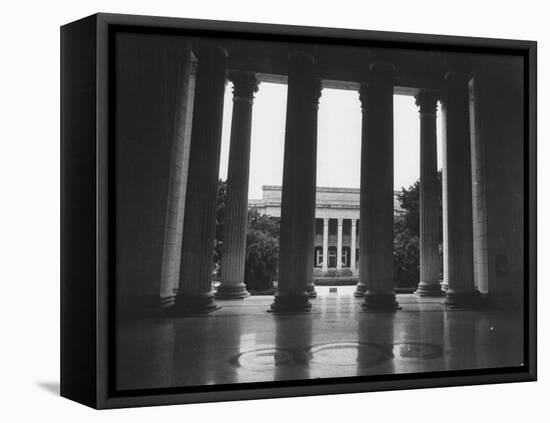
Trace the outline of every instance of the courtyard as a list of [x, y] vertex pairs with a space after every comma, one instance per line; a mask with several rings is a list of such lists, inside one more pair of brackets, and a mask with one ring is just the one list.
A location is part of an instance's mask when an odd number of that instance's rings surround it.
[[317, 287], [318, 297], [312, 300], [312, 310], [305, 313], [277, 314], [268, 312], [273, 296], [250, 296], [241, 300], [219, 300], [220, 310], [214, 313], [180, 318], [166, 317], [131, 319], [120, 323], [117, 338], [117, 382], [122, 389], [142, 389], [150, 386], [165, 387], [205, 385], [411, 373], [521, 366], [523, 358], [522, 312], [495, 308], [460, 310], [445, 309], [442, 298], [419, 297], [413, 294], [398, 294], [397, 298], [402, 309], [395, 312], [364, 312], [360, 306], [363, 299], [352, 296], [355, 286], [336, 287], [337, 292], [329, 293], [329, 287]]

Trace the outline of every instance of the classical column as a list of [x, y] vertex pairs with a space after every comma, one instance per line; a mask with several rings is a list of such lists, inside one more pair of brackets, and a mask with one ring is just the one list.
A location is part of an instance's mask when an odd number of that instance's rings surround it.
[[181, 268], [181, 255], [183, 228], [185, 209], [185, 202], [188, 178], [189, 158], [191, 141], [193, 110], [195, 94], [197, 67], [197, 60], [191, 62], [191, 68], [189, 77], [187, 107], [185, 118], [185, 130], [183, 144], [183, 155], [182, 160], [179, 205], [175, 246], [178, 256], [175, 275], [173, 276], [173, 280], [171, 288], [173, 293], [178, 286]]
[[314, 235], [316, 187], [317, 119], [319, 97], [321, 93], [320, 81], [315, 74], [314, 60], [312, 56], [302, 53], [296, 53], [289, 56], [287, 107], [281, 209], [281, 218], [279, 264], [279, 278], [276, 296], [270, 310], [280, 312], [309, 310], [311, 305], [307, 291], [309, 273], [308, 269], [312, 261], [313, 250], [311, 240]]
[[351, 221], [351, 246], [350, 267], [353, 274], [355, 273], [356, 269], [356, 220], [354, 217]]
[[189, 163], [185, 205], [186, 209], [184, 217], [179, 285], [174, 311], [178, 315], [210, 312], [218, 308], [214, 301], [211, 284], [213, 264], [213, 249], [215, 233], [215, 218], [220, 155], [223, 106], [226, 78], [226, 51], [214, 43], [200, 42], [195, 49], [199, 61], [197, 71]]
[[246, 251], [246, 240], [248, 200], [252, 113], [254, 93], [258, 90], [258, 80], [253, 72], [233, 72], [229, 73], [229, 78], [233, 83], [233, 106], [228, 167], [227, 190], [225, 207], [224, 242], [221, 269], [221, 283], [216, 293], [216, 298], [231, 299], [240, 299], [249, 295], [244, 282]]
[[[187, 50], [184, 56], [189, 62], [189, 66], [184, 71], [184, 78], [181, 85], [181, 89], [185, 93], [185, 97], [180, 98], [179, 102], [181, 109], [176, 112], [174, 126], [175, 133], [171, 154], [169, 190], [165, 223], [163, 257], [161, 271], [161, 304], [165, 307], [173, 306], [175, 299], [174, 290], [178, 284], [181, 254], [181, 234], [183, 223], [184, 205], [184, 196], [186, 181], [184, 174], [187, 170], [191, 122], [196, 71], [196, 66], [191, 60], [191, 43], [189, 39], [186, 44]], [[155, 137], [153, 144], [154, 151], [158, 153], [158, 138]], [[138, 46], [139, 51], [143, 50]]]
[[306, 277], [306, 290], [308, 294], [309, 298], [317, 298], [317, 291], [316, 293], [313, 277], [314, 264], [315, 256], [314, 258], [315, 242], [315, 233], [313, 232], [308, 249], [311, 250], [311, 254], [307, 255], [308, 261]]
[[360, 201], [360, 262], [358, 291], [362, 283], [366, 289], [363, 306], [364, 310], [394, 310], [399, 307], [393, 290], [393, 220], [394, 216], [393, 165], [393, 83], [394, 65], [385, 61], [377, 61], [370, 65], [370, 77], [368, 82], [361, 84], [360, 97], [362, 108], [362, 131]]
[[446, 132], [447, 134], [446, 128], [445, 109], [442, 101], [441, 103], [441, 117], [442, 115], [441, 124], [442, 128], [441, 132], [442, 140], [441, 144], [442, 146], [442, 217], [442, 245], [443, 267], [443, 278], [441, 282], [441, 288], [443, 292], [446, 292], [448, 288], [448, 227], [447, 216], [448, 218], [447, 195], [448, 189], [446, 173], [445, 169], [447, 168], [446, 159]]
[[448, 264], [447, 279], [448, 288], [445, 303], [451, 307], [471, 306], [475, 303], [473, 263], [473, 236], [470, 131], [468, 81], [468, 75], [464, 72], [457, 71], [446, 73], [446, 89], [442, 100], [442, 109], [445, 122], [444, 152], [445, 158], [443, 170], [446, 182], [446, 206], [443, 212], [447, 214], [446, 240], [448, 256], [445, 264]]
[[328, 270], [328, 248], [329, 226], [329, 219], [324, 217], [323, 222], [323, 255], [322, 270], [325, 274]]
[[[361, 270], [362, 264], [361, 265], [362, 250], [361, 235], [362, 231], [361, 229], [362, 223], [360, 218], [358, 222], [359, 226], [359, 263], [357, 267], [358, 282], [354, 294], [355, 297], [364, 297], [366, 290], [366, 283], [362, 280], [361, 275], [366, 275], [366, 269]], [[362, 108], [363, 111], [363, 105]], [[360, 213], [361, 216], [361, 210]]]
[[444, 296], [439, 281], [439, 242], [438, 195], [437, 162], [437, 140], [436, 117], [438, 94], [427, 91], [421, 91], [416, 97], [416, 103], [419, 107], [420, 117], [420, 279], [416, 294], [423, 296]]
[[337, 222], [337, 260], [336, 269], [341, 271], [342, 267], [342, 237], [343, 219], [338, 217]]

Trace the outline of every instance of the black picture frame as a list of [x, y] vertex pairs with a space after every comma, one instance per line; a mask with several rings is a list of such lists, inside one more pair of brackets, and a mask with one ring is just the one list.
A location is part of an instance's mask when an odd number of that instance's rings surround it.
[[[61, 27], [61, 395], [96, 409], [172, 404], [376, 391], [512, 382], [533, 381], [537, 378], [536, 195], [536, 168], [537, 42], [511, 40], [277, 25], [98, 13]], [[120, 392], [113, 389], [113, 285], [113, 246], [112, 205], [114, 197], [112, 147], [113, 128], [112, 103], [114, 94], [111, 68], [114, 52], [110, 45], [114, 31], [129, 29], [143, 33], [188, 34], [246, 39], [385, 47], [517, 55], [524, 60], [525, 163], [524, 302], [525, 363], [522, 367], [357, 377], [275, 382], [268, 382], [207, 386], [196, 388], [162, 388]]]

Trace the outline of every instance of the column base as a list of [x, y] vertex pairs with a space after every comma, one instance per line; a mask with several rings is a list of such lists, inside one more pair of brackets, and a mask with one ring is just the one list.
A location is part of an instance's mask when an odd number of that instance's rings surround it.
[[315, 285], [313, 284], [306, 286], [306, 291], [308, 295], [309, 298], [315, 298], [317, 297], [317, 293], [315, 289]]
[[220, 299], [242, 299], [250, 295], [246, 288], [246, 284], [242, 283], [238, 285], [220, 285], [217, 290], [215, 294], [215, 298]]
[[477, 308], [481, 306], [483, 302], [483, 299], [479, 291], [459, 292], [449, 289], [446, 293], [446, 298], [444, 302], [447, 308], [452, 309], [466, 309]]
[[286, 294], [278, 293], [275, 295], [274, 302], [271, 306], [269, 312], [280, 313], [310, 312], [312, 305], [309, 301], [309, 294], [305, 292], [301, 294]]
[[207, 293], [199, 294], [178, 294], [174, 305], [171, 310], [173, 316], [184, 316], [200, 314], [207, 314], [222, 308], [216, 304], [214, 300], [214, 296], [212, 292]]
[[434, 283], [421, 282], [418, 285], [417, 289], [414, 293], [419, 296], [424, 297], [441, 297], [445, 296], [445, 292], [441, 288], [440, 282]]
[[365, 297], [365, 296], [367, 289], [366, 285], [364, 283], [358, 282], [357, 286], [356, 284], [356, 289], [354, 293], [354, 296], [359, 298], [360, 297]]
[[373, 311], [371, 312], [380, 311], [393, 311], [401, 309], [398, 302], [396, 300], [395, 294], [393, 291], [380, 293], [366, 290], [368, 291], [365, 294], [365, 299], [362, 305], [363, 311]]

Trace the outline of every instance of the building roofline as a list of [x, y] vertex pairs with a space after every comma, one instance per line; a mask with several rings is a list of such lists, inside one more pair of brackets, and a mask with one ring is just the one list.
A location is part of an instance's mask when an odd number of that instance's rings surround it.
[[[355, 193], [360, 194], [360, 188], [356, 188], [334, 187], [325, 187], [319, 186], [315, 188], [317, 192], [326, 192], [349, 193]], [[283, 186], [278, 185], [262, 185], [262, 191], [266, 190], [281, 191]], [[394, 189], [394, 194], [400, 194], [402, 190], [401, 189], [397, 190]]]
[[[340, 192], [355, 193], [359, 193], [361, 189], [357, 188], [334, 187], [323, 187], [317, 186], [319, 187], [316, 187], [317, 192]], [[282, 186], [278, 185], [264, 185], [261, 187], [263, 192], [263, 190], [282, 190]]]

